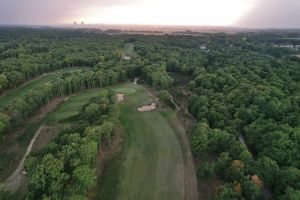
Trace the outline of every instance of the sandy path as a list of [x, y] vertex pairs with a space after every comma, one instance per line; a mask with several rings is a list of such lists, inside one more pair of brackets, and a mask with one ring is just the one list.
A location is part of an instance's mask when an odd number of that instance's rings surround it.
[[35, 134], [30, 143], [24, 155], [15, 171], [6, 179], [4, 183], [6, 187], [7, 190], [12, 191], [17, 191], [25, 179], [26, 175], [22, 173], [22, 172], [24, 168], [24, 163], [26, 158], [30, 153], [34, 144], [35, 141], [39, 135], [42, 129], [44, 124], [42, 124]]

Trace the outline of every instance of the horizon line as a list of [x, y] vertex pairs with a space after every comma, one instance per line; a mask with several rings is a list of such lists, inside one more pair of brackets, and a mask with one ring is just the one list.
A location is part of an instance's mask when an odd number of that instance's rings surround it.
[[[84, 28], [84, 26], [95, 26], [95, 30], [97, 26], [120, 26], [120, 27], [125, 26], [133, 26], [140, 27], [144, 26], [155, 27], [168, 27], [181, 28], [185, 27], [198, 28], [224, 28], [252, 30], [268, 30], [272, 29], [283, 30], [300, 30], [300, 27], [246, 27], [230, 25], [208, 25], [178, 24], [138, 24], [132, 23], [134, 24], [127, 23], [129, 24], [125, 24], [111, 23], [113, 24], [105, 23], [88, 23], [80, 24], [80, 21], [78, 24], [74, 24], [70, 23], [70, 24], [66, 23], [50, 24], [25, 24], [11, 23], [13, 24], [5, 23], [0, 23], [0, 26], [22, 27], [52, 27], [61, 28], [65, 27], [71, 28], [69, 27], [76, 28]], [[87, 28], [91, 28], [93, 27], [85, 27]]]

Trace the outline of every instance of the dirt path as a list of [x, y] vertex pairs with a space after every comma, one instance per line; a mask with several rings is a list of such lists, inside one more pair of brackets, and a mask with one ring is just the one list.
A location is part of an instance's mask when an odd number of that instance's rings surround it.
[[133, 84], [136, 85], [139, 79], [137, 77], [136, 79], [135, 77], [134, 82]]
[[[12, 191], [17, 191], [23, 184], [25, 180], [25, 174], [23, 174], [24, 162], [27, 156], [29, 155], [33, 148], [35, 144], [36, 140], [38, 140], [42, 129], [44, 129], [44, 122], [39, 128], [31, 140], [24, 155], [23, 154], [25, 149], [22, 152], [21, 148], [18, 152], [18, 154], [21, 159], [22, 160], [16, 160], [14, 165], [16, 168], [11, 174], [10, 176], [3, 181], [4, 184], [6, 189]], [[52, 111], [61, 103], [64, 101], [68, 100], [69, 97], [61, 97], [54, 99], [51, 101], [45, 106], [40, 109], [34, 116], [29, 119], [28, 119], [26, 123], [34, 123], [39, 122], [41, 123], [46, 120], [45, 117]], [[52, 138], [50, 137], [46, 137], [44, 138], [43, 139], [43, 143], [39, 144], [40, 147], [47, 144], [47, 140]], [[18, 144], [12, 144], [11, 146], [13, 149], [13, 146], [18, 146]], [[14, 138], [10, 138], [15, 140], [17, 140]], [[27, 130], [22, 130], [23, 132]], [[21, 158], [22, 154], [23, 156], [22, 158]]]
[[35, 141], [39, 135], [42, 129], [44, 124], [42, 124], [35, 134], [30, 143], [24, 155], [15, 171], [4, 181], [5, 187], [7, 190], [12, 191], [17, 191], [20, 187], [24, 181], [26, 176], [23, 172], [25, 159], [29, 155], [31, 151]]

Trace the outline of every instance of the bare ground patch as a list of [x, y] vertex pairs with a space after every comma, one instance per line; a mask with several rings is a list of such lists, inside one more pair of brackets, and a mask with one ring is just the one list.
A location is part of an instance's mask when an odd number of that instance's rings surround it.
[[43, 148], [44, 147], [52, 140], [58, 135], [60, 128], [57, 124], [53, 125], [44, 125], [41, 131], [41, 132], [36, 139], [36, 140], [32, 148], [32, 151], [37, 151]]
[[[115, 129], [115, 134], [112, 141], [110, 145], [108, 144], [102, 144], [100, 149], [99, 154], [100, 165], [104, 165], [101, 167], [103, 170], [103, 167], [107, 161], [120, 152], [121, 148], [121, 144], [123, 140], [122, 134], [123, 136], [123, 131], [120, 125], [121, 124], [118, 124]], [[101, 175], [101, 172], [100, 174], [97, 175]]]
[[34, 122], [39, 121], [45, 117], [50, 111], [52, 111], [61, 103], [68, 100], [70, 98], [68, 97], [58, 97], [60, 98], [56, 98], [51, 101], [45, 106], [38, 110], [36, 114], [28, 121], [30, 122]]
[[[9, 160], [6, 164], [6, 168], [1, 172], [0, 176], [1, 180], [7, 179], [5, 181], [8, 186], [8, 189], [13, 190], [17, 190], [19, 186], [21, 186], [25, 179], [22, 173], [24, 161], [26, 157], [31, 151], [34, 146], [38, 146], [35, 148], [40, 148], [46, 145], [46, 142], [50, 140], [52, 136], [48, 136], [42, 139], [39, 136], [38, 132], [42, 132], [42, 126], [37, 130], [36, 134], [32, 138], [29, 144], [21, 144], [17, 138], [24, 135], [24, 134], [28, 134], [29, 128], [24, 125], [23, 127], [15, 131], [8, 134], [4, 142], [0, 146], [0, 151], [5, 153], [5, 155], [9, 156]], [[47, 105], [42, 108], [33, 116], [28, 119], [24, 124], [37, 124], [42, 123], [43, 119], [48, 113], [52, 111], [62, 102], [68, 98], [66, 96], [61, 98], [57, 98], [51, 101]], [[40, 144], [36, 144], [36, 139], [37, 141], [39, 137]], [[24, 153], [27, 148], [26, 154]], [[2, 161], [3, 157], [2, 156], [1, 161]]]
[[121, 93], [117, 93], [117, 102], [120, 102], [125, 100], [125, 94]]
[[24, 183], [26, 177], [26, 173], [27, 172], [23, 171], [24, 167], [24, 163], [26, 158], [30, 153], [37, 137], [38, 137], [43, 127], [43, 125], [42, 125], [35, 134], [30, 143], [24, 155], [19, 163], [18, 167], [15, 170], [5, 181], [5, 186], [7, 190], [11, 191], [15, 191], [19, 189]]
[[[123, 130], [120, 124], [117, 124], [115, 129], [115, 133], [111, 143], [110, 145], [106, 143], [107, 144], [102, 144], [99, 151], [97, 164], [96, 169], [96, 173], [98, 181], [97, 181], [99, 185], [99, 180], [100, 180], [103, 173], [103, 171], [108, 162], [116, 156], [121, 152], [121, 145], [123, 141]], [[97, 185], [88, 192], [89, 199], [95, 199], [95, 197], [97, 194], [99, 188], [98, 187], [100, 186]]]
[[[179, 104], [179, 110], [177, 110], [177, 118], [183, 126], [186, 131], [186, 134], [189, 141], [192, 135], [192, 131], [194, 128], [197, 122], [195, 118], [190, 114], [187, 108], [187, 104], [186, 99], [189, 95], [190, 94], [186, 92], [184, 87], [176, 87], [172, 92], [173, 96], [175, 96], [175, 99], [178, 106]], [[199, 199], [204, 200], [210, 200], [214, 198], [217, 192], [223, 184], [223, 181], [221, 180], [216, 176], [206, 181], [202, 181], [197, 178], [198, 183], [197, 186], [198, 191]], [[204, 162], [204, 159], [198, 156], [193, 155], [193, 154], [188, 155], [188, 157], [194, 162], [190, 164], [194, 170]], [[214, 155], [210, 155], [208, 159], [210, 161], [214, 161], [218, 158]], [[181, 91], [179, 92], [183, 95], [176, 96], [176, 91]], [[190, 145], [187, 145], [188, 149], [189, 147], [189, 152], [191, 152]]]

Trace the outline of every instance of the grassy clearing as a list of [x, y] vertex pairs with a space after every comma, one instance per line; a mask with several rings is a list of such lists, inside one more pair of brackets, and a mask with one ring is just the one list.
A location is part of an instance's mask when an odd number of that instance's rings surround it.
[[39, 78], [28, 82], [19, 88], [8, 91], [6, 95], [0, 97], [0, 110], [3, 109], [15, 100], [16, 98], [24, 95], [29, 91], [42, 84], [52, 80], [56, 78], [60, 73], [76, 70], [83, 69], [87, 69], [85, 68], [70, 68], [66, 69], [62, 69], [57, 71], [54, 72], [56, 73], [50, 73], [46, 75], [44, 75]]
[[[115, 164], [110, 169], [109, 165], [105, 170], [99, 188], [99, 194], [97, 199], [107, 199], [138, 200], [143, 199], [147, 200], [158, 199], [184, 199], [185, 187], [184, 162], [181, 145], [177, 137], [173, 126], [168, 118], [176, 116], [173, 111], [164, 111], [158, 110], [150, 112], [141, 113], [136, 110], [137, 107], [146, 103], [157, 101], [144, 87], [137, 85], [127, 85], [126, 87], [116, 88], [113, 90], [126, 94], [126, 100], [121, 103], [121, 114], [120, 118], [126, 137], [123, 151], [120, 156], [111, 162]], [[109, 175], [114, 176], [118, 175], [118, 178], [104, 178]], [[105, 187], [106, 182], [111, 187]], [[113, 194], [112, 196], [105, 194]]]
[[[65, 102], [58, 106], [58, 108], [47, 116], [47, 120], [50, 122], [58, 122], [60, 121], [76, 115], [79, 114], [79, 113], [83, 106], [84, 105], [89, 102], [89, 100], [97, 95], [99, 91], [104, 90], [101, 88], [99, 89], [98, 89], [82, 92], [76, 95], [71, 97]], [[124, 90], [129, 93], [133, 93], [136, 91], [132, 88], [128, 88], [124, 87], [124, 88], [120, 85], [117, 85], [108, 87], [104, 88], [106, 89], [112, 89], [115, 91], [119, 93], [123, 93]]]
[[84, 92], [83, 92], [75, 96], [73, 96], [68, 100], [60, 105], [58, 107], [55, 111], [51, 113], [47, 116], [47, 120], [51, 122], [57, 122], [61, 120], [63, 120], [72, 116], [78, 115], [83, 105], [85, 105], [91, 98], [96, 96], [97, 95], [97, 91], [100, 91], [101, 89], [97, 90], [95, 90]]
[[124, 50], [126, 55], [130, 56], [134, 56], [135, 55], [134, 48], [134, 44], [132, 43], [127, 43], [126, 45], [125, 43]]

